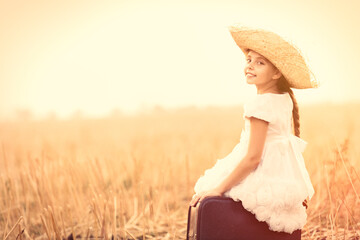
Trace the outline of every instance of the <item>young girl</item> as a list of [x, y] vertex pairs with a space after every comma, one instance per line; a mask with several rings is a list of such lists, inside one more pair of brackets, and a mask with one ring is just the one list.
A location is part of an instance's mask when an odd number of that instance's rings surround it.
[[311, 79], [310, 72], [302, 56], [295, 47], [274, 33], [260, 29], [255, 29], [234, 25], [229, 28], [231, 35], [246, 57], [246, 65], [244, 71], [247, 83], [256, 85], [257, 91], [256, 96], [245, 103], [244, 110], [245, 129], [241, 133], [240, 141], [226, 157], [218, 160], [213, 167], [205, 171], [204, 175], [199, 178], [194, 189], [196, 193], [189, 204], [194, 206], [206, 197], [213, 196], [222, 196], [229, 197], [236, 201], [241, 201], [244, 208], [253, 213], [258, 221], [266, 221], [270, 230], [289, 233], [302, 228], [306, 223], [307, 198], [311, 199], [314, 193], [314, 189], [305, 166], [302, 154], [307, 143], [300, 138], [299, 114], [298, 107], [292, 88], [302, 89], [306, 88], [317, 87], [315, 80]]

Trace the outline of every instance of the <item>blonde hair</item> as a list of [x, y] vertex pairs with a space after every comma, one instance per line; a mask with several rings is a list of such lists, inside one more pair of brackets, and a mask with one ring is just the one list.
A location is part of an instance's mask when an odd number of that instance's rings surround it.
[[293, 92], [289, 85], [289, 84], [285, 77], [283, 75], [278, 79], [277, 84], [278, 90], [283, 93], [286, 92], [288, 92], [292, 100], [293, 104], [293, 112], [292, 110], [293, 118], [293, 122], [294, 132], [295, 136], [300, 137], [300, 121], [299, 110], [298, 106], [297, 101]]

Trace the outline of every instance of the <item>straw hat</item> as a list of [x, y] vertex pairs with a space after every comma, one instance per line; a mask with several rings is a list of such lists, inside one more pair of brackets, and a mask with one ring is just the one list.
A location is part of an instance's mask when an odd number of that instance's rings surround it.
[[278, 35], [272, 32], [261, 29], [255, 29], [236, 24], [229, 27], [229, 30], [236, 43], [244, 53], [246, 56], [249, 49], [250, 49], [264, 56], [279, 69], [286, 79], [291, 87], [301, 89], [318, 87], [318, 83], [315, 78], [313, 73], [311, 72], [306, 63], [298, 48], [286, 41]]

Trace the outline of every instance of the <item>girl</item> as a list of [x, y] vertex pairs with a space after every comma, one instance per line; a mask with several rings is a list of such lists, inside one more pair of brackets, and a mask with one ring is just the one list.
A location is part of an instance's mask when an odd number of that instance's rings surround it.
[[312, 198], [314, 191], [302, 155], [307, 143], [300, 138], [299, 115], [298, 107], [295, 97], [291, 88], [306, 88], [317, 87], [316, 81], [310, 78], [311, 72], [308, 68], [302, 56], [295, 47], [274, 33], [260, 29], [255, 29], [234, 25], [229, 28], [231, 35], [246, 57], [246, 65], [244, 71], [247, 83], [256, 85], [258, 95], [244, 103], [244, 111], [245, 129], [241, 134], [240, 141], [226, 157], [218, 160], [214, 166], [206, 171], [197, 181], [194, 189], [196, 193], [189, 204], [194, 206], [206, 197], [213, 196], [221, 196], [230, 197], [236, 201], [241, 201], [244, 208], [253, 213], [258, 221], [266, 221], [270, 230], [290, 233], [305, 226], [307, 216], [305, 206], [307, 209], [307, 200]]

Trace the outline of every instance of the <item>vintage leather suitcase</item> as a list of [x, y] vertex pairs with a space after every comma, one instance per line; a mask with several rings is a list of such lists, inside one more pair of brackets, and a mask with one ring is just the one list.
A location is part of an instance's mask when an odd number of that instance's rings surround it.
[[283, 232], [276, 232], [270, 230], [267, 223], [258, 221], [255, 217], [255, 215], [245, 209], [242, 205], [241, 201], [237, 202], [230, 198], [226, 197], [207, 197], [200, 204], [198, 203], [195, 207], [189, 206], [187, 232], [187, 240], [269, 240], [301, 240], [301, 229], [296, 230], [291, 234]]

